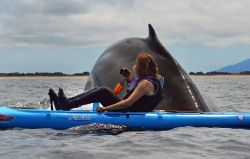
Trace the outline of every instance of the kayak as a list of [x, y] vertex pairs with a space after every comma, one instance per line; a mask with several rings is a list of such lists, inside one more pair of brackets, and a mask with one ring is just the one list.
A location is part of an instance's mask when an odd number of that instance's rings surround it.
[[193, 113], [189, 113], [157, 112], [130, 112], [126, 113], [116, 112], [108, 112], [98, 113], [93, 111], [73, 110], [67, 111], [55, 110], [57, 111], [49, 110], [31, 110], [15, 109], [9, 108], [5, 106], [0, 106], [0, 129], [19, 128], [26, 128], [35, 129], [40, 128], [63, 129], [67, 129], [73, 127], [92, 124], [98, 123], [103, 124], [108, 124], [121, 125], [134, 128], [138, 128], [148, 130], [166, 130], [179, 127], [184, 127], [188, 126], [197, 127], [211, 127], [234, 128], [250, 128], [250, 113], [246, 112], [215, 112]]

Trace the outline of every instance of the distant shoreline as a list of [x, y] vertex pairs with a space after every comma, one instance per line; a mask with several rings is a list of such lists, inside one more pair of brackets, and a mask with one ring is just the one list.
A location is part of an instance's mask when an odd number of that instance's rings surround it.
[[70, 75], [72, 76], [0, 76], [0, 79], [51, 79], [66, 78], [81, 78], [85, 79], [86, 78], [87, 80], [88, 76], [76, 76]]
[[213, 75], [211, 76], [216, 75], [230, 75], [234, 76], [243, 75], [250, 75], [250, 71], [245, 71], [237, 73], [222, 72], [219, 72], [214, 71], [210, 72], [205, 72], [207, 73], [199, 72], [190, 72], [189, 75], [199, 75], [203, 76], [210, 75], [208, 76]]
[[[72, 75], [68, 76], [0, 76], [0, 80], [3, 79], [53, 79], [66, 78], [64, 79], [71, 78], [79, 78], [86, 79], [90, 76], [77, 76]], [[234, 74], [217, 75], [207, 75], [203, 74], [205, 75], [189, 75], [192, 77], [250, 77], [249, 73], [248, 75]]]
[[0, 73], [0, 77], [29, 77], [27, 78], [36, 77], [62, 77], [66, 76], [64, 77], [73, 76], [89, 76], [89, 72], [76, 73], [72, 74], [66, 74], [62, 72], [43, 72], [27, 73], [14, 72], [12, 73]]
[[192, 77], [250, 77], [250, 74], [221, 74], [213, 75], [209, 75], [203, 74], [205, 75], [189, 75]]

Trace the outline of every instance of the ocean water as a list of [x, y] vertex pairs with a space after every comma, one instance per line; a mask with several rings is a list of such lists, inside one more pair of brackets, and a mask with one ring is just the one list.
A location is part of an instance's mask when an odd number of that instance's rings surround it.
[[[124, 158], [162, 159], [173, 158], [193, 159], [208, 158], [242, 158], [250, 159], [250, 130], [242, 129], [216, 128], [200, 128], [188, 127], [178, 128], [166, 131], [124, 131], [121, 127], [111, 127], [111, 129], [98, 127], [98, 130], [94, 127], [82, 127], [65, 130], [39, 129], [22, 129], [0, 130], [0, 159], [82, 159], [101, 159], [105, 158], [109, 159]], [[58, 87], [64, 88], [66, 95], [71, 96], [83, 92], [86, 78], [40, 78], [32, 79], [0, 79], [0, 105], [7, 105], [13, 107], [32, 107], [40, 109], [48, 109], [49, 105], [47, 93], [49, 88], [59, 89]], [[250, 112], [250, 76], [238, 76], [236, 77], [192, 77], [200, 91], [222, 111], [246, 111]]]

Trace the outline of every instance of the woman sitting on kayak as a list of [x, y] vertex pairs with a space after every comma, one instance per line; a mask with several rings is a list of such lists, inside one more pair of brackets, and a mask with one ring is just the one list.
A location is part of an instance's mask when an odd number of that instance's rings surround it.
[[68, 110], [79, 107], [83, 105], [95, 102], [100, 102], [104, 107], [98, 107], [97, 110], [99, 112], [107, 111], [128, 112], [148, 112], [153, 111], [162, 98], [161, 91], [162, 93], [162, 86], [160, 80], [160, 76], [157, 65], [153, 57], [146, 53], [141, 53], [137, 58], [133, 69], [135, 70], [136, 78], [130, 80], [129, 88], [123, 99], [121, 99], [116, 95], [109, 89], [105, 87], [95, 88], [71, 98], [67, 98], [60, 87], [58, 95], [50, 88], [49, 93], [50, 98], [54, 103], [56, 110]]

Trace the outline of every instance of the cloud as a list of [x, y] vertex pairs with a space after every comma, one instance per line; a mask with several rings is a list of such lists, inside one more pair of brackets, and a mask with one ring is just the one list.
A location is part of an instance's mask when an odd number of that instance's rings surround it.
[[198, 43], [215, 47], [226, 47], [234, 45], [243, 44], [250, 45], [250, 11], [248, 8], [250, 1], [246, 0], [198, 0], [158, 0], [154, 1], [148, 0], [109, 0], [105, 1], [99, 0], [20, 0], [13, 1], [7, 0], [0, 0], [0, 47], [96, 47], [105, 46], [118, 40], [130, 36], [143, 37], [147, 37], [147, 24], [152, 23], [156, 30], [161, 40], [164, 44], [187, 44]]

